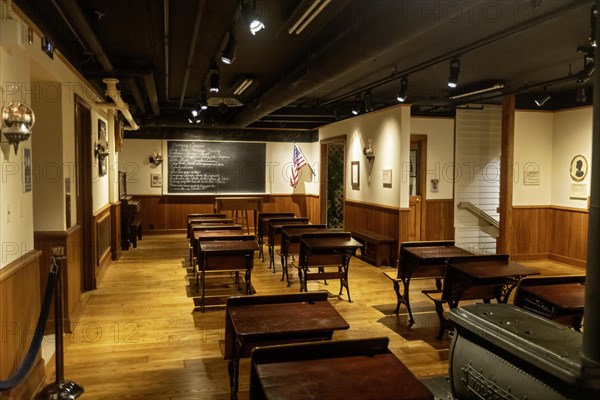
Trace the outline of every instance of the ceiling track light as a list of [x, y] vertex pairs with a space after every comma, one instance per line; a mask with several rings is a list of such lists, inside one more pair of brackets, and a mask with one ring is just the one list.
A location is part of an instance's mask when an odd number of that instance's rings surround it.
[[314, 0], [310, 7], [305, 11], [291, 27], [288, 31], [289, 34], [295, 34], [299, 35], [323, 10], [332, 0]]
[[581, 104], [583, 104], [587, 102], [587, 90], [585, 86], [583, 85], [581, 85], [577, 87], [576, 94], [576, 101]]
[[207, 89], [203, 88], [201, 93], [200, 106], [201, 110], [204, 110], [208, 109], [207, 95], [206, 90]]
[[589, 51], [584, 56], [584, 66], [582, 70], [577, 74], [577, 84], [585, 84], [591, 79], [594, 74], [595, 70], [595, 64], [593, 51]]
[[365, 112], [371, 112], [373, 111], [372, 98], [370, 91], [367, 91], [364, 96], [364, 108]]
[[218, 93], [219, 91], [219, 83], [220, 75], [218, 67], [213, 67], [210, 72], [209, 79], [209, 91], [212, 93]]
[[591, 32], [589, 38], [589, 42], [590, 46], [595, 47], [597, 47], [596, 34], [596, 23], [598, 10], [595, 4], [592, 8], [591, 13]]
[[361, 97], [358, 93], [355, 97], [355, 103], [351, 111], [353, 115], [356, 115], [360, 114], [362, 103]]
[[397, 94], [396, 98], [398, 102], [403, 103], [406, 101], [407, 97], [408, 81], [408, 77], [404, 76], [406, 77], [402, 77], [400, 85], [400, 89], [398, 93]]
[[243, 12], [245, 17], [249, 23], [249, 28], [252, 35], [256, 35], [260, 30], [265, 29], [265, 25], [263, 21], [259, 17], [256, 11], [256, 5], [254, 0], [250, 1], [246, 1], [242, 4]]
[[544, 88], [544, 95], [540, 98], [535, 100], [535, 103], [538, 107], [542, 107], [545, 103], [551, 99], [551, 97], [549, 93], [547, 92], [547, 88]]
[[235, 55], [236, 51], [237, 43], [233, 29], [228, 33], [228, 38], [225, 46], [221, 54], [221, 61], [225, 64], [229, 65], [233, 63], [235, 59]]
[[460, 70], [460, 60], [457, 56], [450, 61], [450, 72], [447, 85], [451, 88], [456, 88], [458, 85], [458, 81]]

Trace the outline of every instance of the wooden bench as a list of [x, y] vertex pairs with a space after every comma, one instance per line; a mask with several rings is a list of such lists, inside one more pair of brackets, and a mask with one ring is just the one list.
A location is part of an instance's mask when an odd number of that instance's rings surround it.
[[359, 232], [357, 231], [351, 231], [352, 237], [363, 244], [363, 248], [361, 252], [360, 258], [367, 262], [379, 267], [382, 265], [387, 265], [391, 267], [393, 258], [392, 253], [392, 249], [396, 239], [394, 239], [385, 235], [370, 231]]
[[134, 248], [138, 247], [137, 246], [137, 240], [142, 240], [142, 219], [138, 216], [136, 216], [132, 221], [129, 226], [129, 240]]
[[520, 281], [516, 291], [513, 303], [517, 306], [525, 309], [539, 315], [570, 327], [577, 331], [581, 331], [585, 301], [585, 275], [564, 275], [560, 276], [529, 277]]
[[485, 303], [489, 303], [493, 298], [500, 303], [506, 303], [511, 292], [521, 278], [527, 275], [536, 274], [536, 272], [513, 262], [509, 262], [509, 256], [505, 254], [498, 255], [482, 255], [448, 258], [443, 280], [443, 286], [441, 290], [422, 290], [422, 292], [434, 302], [435, 308], [440, 324], [440, 328], [437, 339], [441, 340], [445, 330], [450, 328], [449, 321], [443, 316], [445, 303], [452, 309], [457, 307], [460, 300], [481, 300]]

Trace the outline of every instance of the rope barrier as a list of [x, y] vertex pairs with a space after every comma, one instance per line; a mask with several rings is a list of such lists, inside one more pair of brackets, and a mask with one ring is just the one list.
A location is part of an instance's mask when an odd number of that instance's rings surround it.
[[27, 353], [19, 368], [12, 377], [6, 380], [0, 380], [0, 392], [9, 390], [13, 388], [22, 381], [31, 369], [41, 346], [53, 296], [56, 290], [58, 279], [58, 266], [53, 264], [48, 277], [48, 281], [46, 286], [44, 298], [38, 319], [34, 335]]

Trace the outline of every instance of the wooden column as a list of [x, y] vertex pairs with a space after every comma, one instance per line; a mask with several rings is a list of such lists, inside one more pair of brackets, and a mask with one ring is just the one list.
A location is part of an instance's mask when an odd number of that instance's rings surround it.
[[507, 254], [511, 254], [512, 212], [514, 161], [514, 129], [515, 95], [507, 95], [503, 97], [502, 110], [502, 123], [501, 154], [500, 176], [501, 180], [500, 185], [500, 226], [496, 250], [498, 254], [502, 253]]

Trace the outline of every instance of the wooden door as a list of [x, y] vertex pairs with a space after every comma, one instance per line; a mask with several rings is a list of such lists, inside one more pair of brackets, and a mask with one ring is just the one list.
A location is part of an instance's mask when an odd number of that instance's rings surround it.
[[424, 233], [425, 231], [426, 203], [426, 142], [427, 137], [424, 135], [411, 135], [409, 187], [409, 224], [408, 241], [415, 241], [426, 240]]

